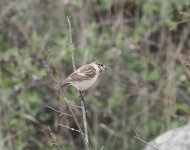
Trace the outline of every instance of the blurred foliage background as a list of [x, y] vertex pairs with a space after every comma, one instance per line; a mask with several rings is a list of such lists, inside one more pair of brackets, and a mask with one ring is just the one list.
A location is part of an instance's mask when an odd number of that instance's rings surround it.
[[[53, 67], [58, 80], [64, 79], [72, 70], [70, 49], [75, 47], [75, 56], [77, 67], [96, 59], [102, 60], [111, 70], [104, 73], [98, 83], [88, 91], [84, 93], [86, 102], [88, 126], [91, 146], [96, 150], [104, 146], [104, 150], [135, 150], [144, 148], [144, 144], [133, 138], [136, 130], [142, 139], [149, 141], [169, 129], [186, 124], [189, 120], [190, 108], [190, 69], [186, 62], [190, 61], [190, 0], [184, 0], [106, 0], [94, 0], [90, 1], [66, 0], [0, 0], [0, 7], [0, 150], [31, 150], [58, 149], [55, 145], [50, 146], [53, 141], [46, 127], [50, 126], [61, 146], [65, 150], [83, 149], [81, 138], [79, 134], [57, 125], [60, 123], [76, 128], [72, 118], [62, 116], [47, 107], [48, 105], [64, 112], [68, 112], [67, 107], [63, 99], [56, 91], [53, 86], [53, 82], [42, 62], [46, 59], [51, 49], [52, 53], [48, 60], [49, 65]], [[70, 86], [65, 92], [73, 102], [79, 105], [77, 91]], [[71, 17], [72, 33], [74, 45], [70, 45], [69, 38], [67, 16]], [[81, 109], [74, 108], [77, 118], [81, 118]]]

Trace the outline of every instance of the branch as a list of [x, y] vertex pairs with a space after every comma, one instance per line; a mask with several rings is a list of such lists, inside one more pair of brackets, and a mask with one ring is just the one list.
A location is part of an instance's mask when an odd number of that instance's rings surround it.
[[[49, 64], [47, 62], [49, 58], [52, 53], [52, 50], [50, 50], [48, 54], [48, 56], [46, 60], [44, 61], [43, 62], [43, 63], [45, 67], [48, 71], [49, 72], [51, 77], [56, 85], [57, 85], [58, 89], [59, 90], [61, 95], [63, 95], [65, 101], [66, 101], [68, 108], [75, 123], [76, 124], [79, 131], [81, 135], [82, 139], [83, 142], [86, 147], [87, 150], [89, 150], [88, 146], [89, 148], [89, 146], [85, 139], [84, 133], [83, 132], [77, 119], [75, 114], [74, 113], [72, 109], [71, 104], [67, 98], [66, 98], [64, 94], [63, 89], [61, 89], [60, 85], [56, 78], [54, 76], [52, 69], [50, 69]], [[57, 141], [55, 141], [56, 139], [54, 134], [51, 134], [52, 137], [55, 142], [56, 143], [53, 143], [57, 145], [59, 149], [62, 150], [59, 147], [60, 147]], [[50, 127], [49, 130], [51, 131]], [[51, 108], [53, 107], [48, 107]], [[57, 111], [56, 109], [55, 111]]]
[[63, 116], [61, 115], [65, 115], [71, 117], [73, 116], [67, 113], [62, 112], [48, 105], [47, 106], [47, 107], [55, 111], [56, 112], [60, 113], [59, 117]]
[[155, 150], [160, 150], [158, 148], [151, 144], [147, 142], [140, 138], [137, 132], [135, 130], [135, 136], [132, 136], [135, 138], [146, 144], [150, 146]]
[[80, 131], [76, 129], [70, 127], [62, 124], [58, 124], [61, 126], [71, 130], [76, 132], [80, 133]]
[[72, 37], [72, 33], [71, 26], [70, 19], [67, 15], [67, 20], [69, 27], [69, 33], [70, 43], [72, 47], [71, 49], [72, 63], [74, 72], [76, 69], [75, 61], [74, 56], [74, 49]]
[[86, 113], [85, 102], [81, 91], [79, 91], [80, 95], [82, 109], [82, 113], [83, 119], [84, 129], [85, 139], [87, 143], [89, 142], [88, 139], [88, 130], [86, 117]]
[[[69, 103], [67, 98], [64, 96], [64, 98], [67, 103], [68, 108], [71, 113], [75, 123], [76, 123], [78, 130], [79, 130], [82, 137], [83, 142], [87, 150], [89, 150], [89, 146], [90, 147], [88, 143], [85, 138], [85, 136], [83, 132], [77, 119]], [[62, 96], [63, 94], [63, 90], [61, 90]]]
[[51, 146], [54, 144], [58, 147], [59, 150], [61, 150], [61, 148], [54, 133], [52, 131], [50, 127], [48, 126], [49, 131], [50, 135], [51, 136], [55, 143], [52, 143], [51, 142]]
[[67, 99], [64, 100], [71, 105], [71, 106], [82, 109], [82, 107], [77, 105], [69, 100]]
[[[84, 99], [81, 91], [79, 91], [81, 103], [82, 111], [83, 120], [84, 130], [84, 138], [86, 143], [85, 145], [87, 150], [89, 149], [88, 133], [87, 123], [86, 116], [86, 111]], [[67, 15], [67, 19], [69, 27], [70, 43], [72, 46], [71, 52], [72, 58], [73, 71], [77, 70], [76, 69], [75, 61], [74, 56], [74, 51], [72, 37], [72, 33], [70, 19]]]

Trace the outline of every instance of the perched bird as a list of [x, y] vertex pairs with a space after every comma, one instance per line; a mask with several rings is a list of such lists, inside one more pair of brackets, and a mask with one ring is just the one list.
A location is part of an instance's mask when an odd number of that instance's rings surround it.
[[77, 89], [81, 91], [88, 89], [88, 88], [94, 84], [100, 75], [104, 70], [108, 70], [108, 69], [105, 65], [98, 61], [96, 61], [89, 64], [84, 65], [82, 66], [71, 74], [62, 82], [60, 86], [62, 88], [68, 85], [72, 85], [73, 86]]

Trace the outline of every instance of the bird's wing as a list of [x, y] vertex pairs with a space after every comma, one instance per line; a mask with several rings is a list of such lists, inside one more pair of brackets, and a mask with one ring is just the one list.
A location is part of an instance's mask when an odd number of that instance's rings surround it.
[[96, 70], [92, 65], [88, 64], [89, 65], [85, 65], [80, 68], [71, 74], [65, 81], [65, 82], [80, 81], [84, 80], [88, 80], [94, 77], [95, 77], [96, 73]]

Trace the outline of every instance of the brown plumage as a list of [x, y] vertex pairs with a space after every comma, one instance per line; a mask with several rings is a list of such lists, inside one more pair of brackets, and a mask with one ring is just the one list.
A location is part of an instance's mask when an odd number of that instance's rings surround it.
[[70, 84], [79, 90], [85, 90], [91, 86], [96, 81], [100, 74], [103, 70], [108, 69], [103, 64], [97, 61], [95, 62], [93, 62], [89, 64], [83, 66], [78, 69], [70, 75], [61, 83], [61, 87], [64, 87]]

